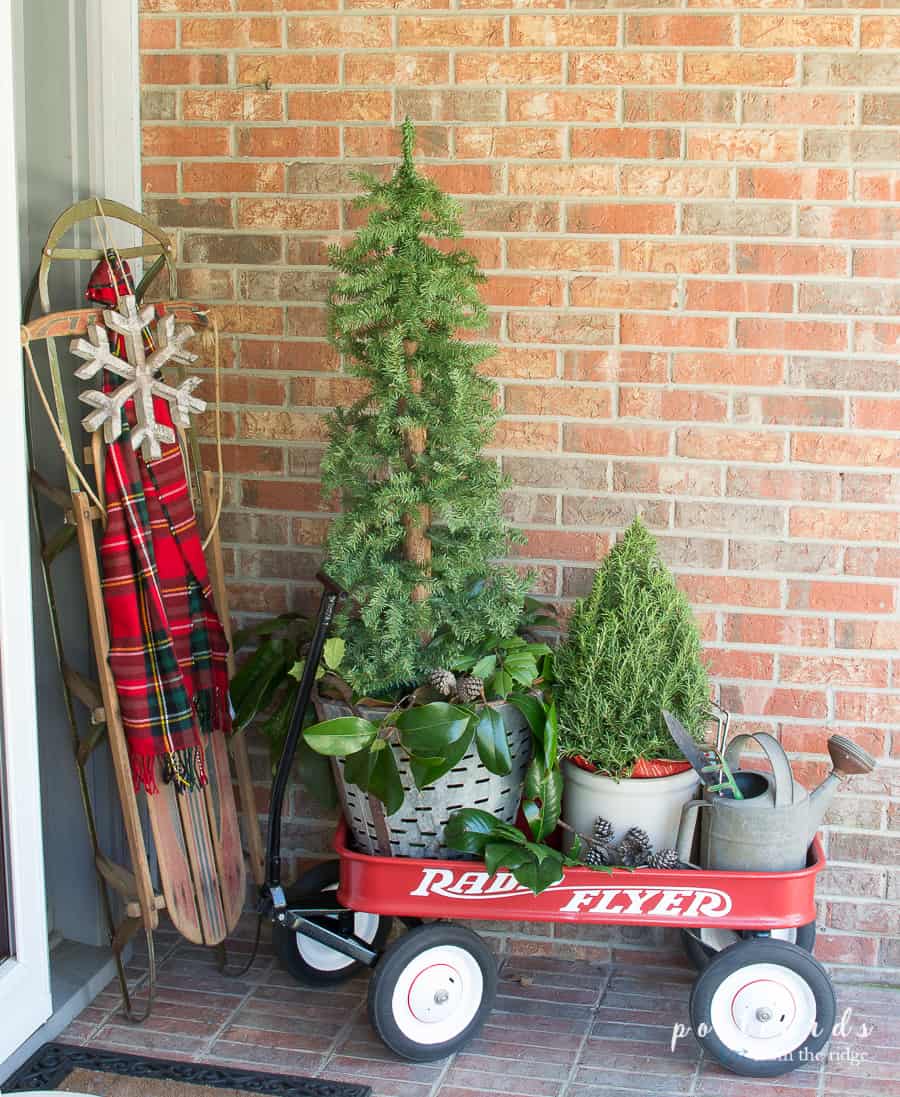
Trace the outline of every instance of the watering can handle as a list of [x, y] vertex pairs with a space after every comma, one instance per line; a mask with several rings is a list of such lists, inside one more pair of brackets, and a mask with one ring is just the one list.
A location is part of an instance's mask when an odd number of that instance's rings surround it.
[[698, 815], [689, 818], [691, 812], [712, 806], [709, 801], [701, 800], [692, 800], [683, 805], [679, 825], [676, 845], [678, 857], [681, 862], [689, 862], [697, 823]]
[[725, 752], [725, 762], [733, 772], [737, 768], [743, 748], [751, 740], [755, 740], [765, 753], [771, 765], [774, 778], [775, 806], [780, 807], [795, 803], [793, 774], [787, 757], [780, 743], [768, 733], [760, 732], [755, 734], [740, 734], [731, 740]]

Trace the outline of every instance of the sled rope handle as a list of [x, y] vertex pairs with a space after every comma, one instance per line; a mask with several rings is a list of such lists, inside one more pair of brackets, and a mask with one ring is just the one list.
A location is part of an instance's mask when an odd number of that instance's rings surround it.
[[30, 346], [30, 339], [27, 330], [23, 325], [20, 329], [20, 336], [30, 371], [48, 420], [55, 436], [66, 463], [77, 479], [90, 499], [97, 508], [105, 523], [107, 514], [106, 509], [99, 498], [92, 489], [67, 446], [65, 440], [54, 415], [36, 367]]

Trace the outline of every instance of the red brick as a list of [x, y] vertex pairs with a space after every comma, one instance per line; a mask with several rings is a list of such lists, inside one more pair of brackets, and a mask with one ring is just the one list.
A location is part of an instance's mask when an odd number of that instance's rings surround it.
[[647, 352], [614, 350], [597, 352], [570, 352], [565, 355], [563, 375], [568, 379], [583, 381], [616, 381], [642, 383], [662, 383], [666, 378], [666, 363], [664, 355]]
[[140, 50], [170, 49], [176, 47], [177, 35], [176, 21], [172, 18], [153, 18], [145, 17], [140, 20], [139, 35]]
[[874, 541], [893, 541], [900, 535], [900, 515], [889, 511], [824, 509], [795, 507], [791, 511], [790, 526], [792, 536], [817, 538]]
[[181, 46], [189, 48], [272, 48], [281, 46], [281, 21], [274, 18], [254, 17], [242, 18], [226, 18], [220, 15], [215, 18], [197, 19], [181, 19]]
[[727, 416], [727, 400], [725, 396], [712, 393], [653, 388], [639, 388], [621, 387], [619, 402], [619, 415], [624, 418], [633, 417], [653, 420], [724, 421]]
[[686, 283], [685, 309], [695, 311], [761, 312], [793, 312], [793, 286], [789, 283], [782, 283], [754, 281], [747, 282], [691, 280]]
[[872, 436], [867, 437], [856, 434], [821, 433], [802, 433], [794, 435], [791, 444], [791, 456], [794, 461], [818, 463], [837, 466], [900, 467], [900, 439], [890, 437]]
[[900, 350], [900, 323], [884, 323], [861, 321], [857, 323], [854, 350], [872, 353], [892, 353]]
[[820, 92], [802, 92], [796, 91], [774, 92], [750, 91], [743, 93], [743, 119], [745, 123], [766, 123], [806, 125], [847, 125], [853, 120], [854, 104], [851, 95]]
[[242, 502], [244, 506], [282, 511], [307, 511], [312, 512], [330, 509], [326, 501], [322, 499], [319, 483], [292, 482], [281, 479], [272, 481], [266, 480], [242, 480]]
[[794, 615], [779, 615], [755, 613], [743, 614], [727, 614], [724, 624], [724, 639], [730, 642], [771, 646], [804, 647], [826, 647], [828, 642], [828, 621], [823, 617], [806, 617]]
[[654, 15], [626, 16], [625, 39], [627, 45], [652, 46], [687, 46], [691, 47], [732, 45], [734, 38], [734, 20], [728, 16], [690, 15]]
[[677, 433], [676, 448], [678, 456], [709, 459], [766, 462], [779, 462], [783, 459], [785, 446], [785, 435], [778, 432], [757, 432], [746, 430], [724, 430], [689, 428], [680, 428]]
[[796, 131], [788, 130], [720, 129], [698, 130], [692, 129], [688, 131], [687, 146], [688, 159], [722, 161], [782, 161], [798, 159], [799, 145], [799, 136]]
[[389, 16], [359, 15], [348, 15], [332, 16], [309, 15], [287, 19], [287, 46], [303, 49], [315, 48], [374, 49], [390, 47], [392, 43], [391, 22]]
[[727, 346], [729, 322], [726, 318], [684, 317], [670, 317], [634, 314], [626, 314], [621, 319], [621, 340], [622, 344], [661, 346], [690, 346], [707, 348]]
[[852, 259], [852, 273], [858, 277], [872, 277], [895, 278], [900, 277], [900, 248], [882, 247], [853, 248]]
[[507, 320], [510, 340], [514, 342], [568, 344], [609, 345], [613, 340], [613, 319], [608, 315], [582, 312], [556, 313], [545, 310], [540, 312], [522, 312], [510, 313]]
[[[582, 270], [586, 268], [596, 271], [613, 270], [614, 266], [613, 243], [605, 241], [596, 241], [562, 237], [530, 239], [526, 238], [511, 238], [507, 240], [507, 266], [512, 269], [545, 270]], [[540, 170], [536, 166], [529, 171]]]
[[900, 577], [900, 549], [883, 547], [873, 548], [859, 548], [850, 546], [845, 553], [845, 565], [844, 569], [847, 574], [892, 578]]
[[143, 125], [142, 130], [142, 149], [144, 157], [174, 157], [227, 156], [230, 152], [230, 131], [224, 127], [201, 126], [153, 125]]
[[605, 159], [610, 157], [668, 159], [677, 158], [680, 154], [680, 132], [675, 128], [659, 129], [627, 127], [593, 127], [589, 128], [573, 128], [570, 137], [572, 156], [576, 158], [596, 158]]
[[676, 287], [674, 282], [618, 279], [584, 276], [573, 280], [570, 286], [570, 304], [576, 307], [619, 309], [636, 308], [666, 310], [673, 309], [677, 303]]
[[569, 84], [595, 84], [613, 86], [628, 84], [674, 84], [677, 80], [677, 55], [673, 53], [627, 53], [612, 51], [607, 53], [571, 53], [569, 57], [568, 80]]
[[841, 426], [845, 425], [845, 413], [844, 400], [839, 397], [819, 395], [771, 395], [739, 394], [733, 399], [732, 416], [735, 422], [755, 424]]
[[653, 240], [625, 240], [620, 241], [620, 257], [621, 269], [630, 271], [675, 274], [724, 274], [729, 272], [730, 265], [729, 245], [716, 243], [677, 243]]
[[151, 193], [174, 194], [177, 190], [177, 164], [145, 164], [142, 168], [142, 192], [146, 194]]
[[731, 354], [689, 353], [682, 352], [673, 355], [673, 379], [674, 383], [752, 386], [777, 386], [784, 381], [784, 361], [782, 357], [751, 354], [735, 355]]
[[900, 48], [900, 23], [894, 15], [886, 15], [870, 16], [862, 17], [861, 26], [861, 45], [863, 49]]
[[701, 52], [686, 54], [684, 60], [684, 81], [688, 84], [732, 85], [737, 87], [782, 86], [795, 82], [797, 65], [795, 54], [771, 53], [755, 53], [745, 49], [728, 53]]
[[668, 452], [670, 436], [669, 431], [655, 428], [629, 428], [614, 426], [603, 426], [568, 424], [563, 428], [563, 448], [566, 452], [593, 453], [633, 456], [662, 456]]
[[865, 398], [859, 397], [852, 400], [852, 422], [855, 427], [865, 429], [879, 430], [900, 431], [900, 399], [878, 398]]
[[232, 162], [186, 162], [182, 165], [183, 189], [187, 192], [227, 193], [254, 192], [279, 192], [284, 190], [284, 165], [274, 163]]
[[811, 16], [787, 16], [780, 13], [763, 15], [743, 14], [741, 26], [741, 46], [786, 47], [849, 47], [854, 44], [854, 21], [852, 16], [816, 14]]
[[846, 170], [818, 168], [804, 169], [755, 167], [739, 170], [738, 175], [738, 196], [765, 199], [806, 199], [837, 200], [846, 199], [849, 195], [849, 174]]
[[696, 604], [751, 606], [765, 608], [773, 608], [780, 603], [780, 585], [776, 580], [760, 579], [748, 579], [728, 576], [692, 575], [684, 574], [677, 577], [678, 585], [684, 590], [691, 602]]
[[305, 121], [345, 122], [350, 121], [390, 121], [392, 109], [391, 92], [364, 90], [318, 91], [298, 91], [289, 93], [287, 99], [287, 118]]
[[823, 612], [866, 613], [889, 613], [893, 607], [893, 592], [889, 586], [856, 582], [836, 582], [797, 580], [788, 582], [788, 602], [789, 608]]
[[881, 650], [894, 652], [900, 650], [900, 621], [850, 619], [837, 621], [835, 625], [835, 642], [837, 647], [864, 650]]
[[556, 352], [552, 350], [547, 351], [532, 349], [517, 348], [505, 346], [501, 348], [481, 365], [480, 371], [490, 377], [499, 378], [549, 379], [556, 377]]
[[[644, 197], [655, 196], [698, 198], [725, 197], [731, 193], [730, 170], [726, 168], [694, 167], [678, 167], [660, 164], [645, 165], [626, 164], [621, 167], [620, 180], [621, 193], [626, 196]], [[655, 160], [660, 158], [652, 153], [646, 153]]]
[[801, 207], [799, 213], [799, 236], [850, 240], [855, 239], [888, 240], [900, 238], [900, 210], [887, 207], [841, 206], [823, 206]]
[[779, 658], [780, 679], [784, 682], [821, 685], [886, 687], [888, 683], [888, 660], [868, 660], [842, 657], [798, 656], [783, 653]]
[[261, 55], [241, 54], [237, 56], [237, 78], [239, 83], [248, 84], [281, 86], [285, 85], [334, 84], [338, 82], [339, 62], [337, 54], [304, 54], [281, 52]]
[[227, 58], [223, 55], [173, 54], [144, 54], [141, 59], [141, 86], [160, 85], [198, 85], [225, 84], [228, 80], [228, 71]]
[[[592, 48], [617, 45], [618, 20], [615, 15], [584, 13], [573, 13], [562, 15], [514, 15], [510, 17], [510, 45], [514, 47], [533, 46], [538, 48], [563, 47], [583, 47]], [[502, 33], [497, 44], [502, 44]], [[456, 43], [446, 42], [450, 46]]]
[[500, 49], [490, 52], [465, 52], [458, 55], [456, 61], [456, 79], [459, 84], [513, 85], [542, 84], [561, 84], [563, 54], [550, 52], [509, 52]]
[[339, 155], [339, 134], [336, 128], [316, 126], [300, 126], [240, 128], [237, 132], [238, 155], [242, 157], [276, 157], [280, 159], [288, 157], [329, 157]]
[[736, 268], [738, 273], [754, 274], [805, 275], [843, 275], [848, 272], [847, 249], [832, 246], [808, 245], [737, 243], [736, 248]]
[[789, 689], [775, 686], [723, 686], [721, 693], [721, 704], [730, 712], [748, 715], [823, 718], [827, 713], [826, 695], [824, 691]]
[[182, 92], [181, 116], [186, 121], [281, 121], [283, 117], [283, 98], [280, 93], [248, 90], [234, 91], [187, 89]]
[[559, 128], [547, 127], [459, 127], [456, 131], [456, 155], [465, 158], [488, 158], [505, 157], [528, 158], [539, 157], [557, 159], [562, 155], [564, 134]]
[[887, 694], [839, 692], [835, 696], [835, 715], [837, 719], [877, 725], [886, 724], [900, 724], [900, 693], [895, 692]]
[[570, 385], [506, 385], [504, 392], [504, 407], [507, 414], [530, 415], [573, 416], [579, 418], [605, 418], [609, 416], [611, 407], [611, 397], [609, 389]]
[[507, 93], [508, 118], [510, 122], [567, 122], [577, 118], [581, 123], [614, 121], [617, 113], [617, 93], [612, 89], [605, 91], [599, 90], [590, 92], [555, 90], [522, 91], [511, 88]]
[[494, 449], [529, 451], [557, 452], [559, 448], [559, 425], [553, 422], [527, 422], [504, 419], [497, 426], [491, 446]]
[[515, 548], [515, 555], [536, 559], [586, 561], [597, 561], [608, 547], [608, 538], [598, 534], [569, 531], [532, 529], [523, 531], [527, 539], [526, 544]]
[[643, 90], [626, 88], [624, 92], [624, 117], [627, 122], [736, 122], [737, 95], [732, 91], [708, 90]]
[[767, 349], [838, 351], [847, 349], [847, 328], [845, 324], [819, 321], [804, 321], [739, 318], [737, 322], [737, 342], [740, 347]]
[[735, 649], [705, 648], [703, 652], [703, 660], [707, 665], [709, 672], [717, 678], [733, 679], [734, 678], [761, 681], [772, 680], [774, 672], [774, 655]]

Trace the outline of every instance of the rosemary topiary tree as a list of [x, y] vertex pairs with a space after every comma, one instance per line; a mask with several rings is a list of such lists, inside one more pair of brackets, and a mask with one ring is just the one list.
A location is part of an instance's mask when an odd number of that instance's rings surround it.
[[566, 639], [557, 651], [555, 664], [559, 690], [559, 739], [563, 754], [582, 757], [613, 777], [628, 776], [637, 759], [677, 758], [681, 755], [668, 733], [661, 712], [671, 711], [698, 741], [702, 741], [710, 700], [707, 672], [701, 657], [700, 637], [687, 600], [658, 556], [656, 541], [639, 519], [635, 519], [621, 540], [611, 550], [596, 573], [590, 595], [576, 603]]
[[463, 250], [441, 250], [433, 241], [461, 236], [458, 205], [413, 166], [414, 129], [408, 118], [402, 128], [402, 162], [387, 183], [360, 172], [366, 191], [355, 203], [372, 211], [349, 247], [332, 247], [329, 258], [339, 273], [329, 299], [330, 338], [345, 358], [348, 371], [367, 382], [369, 391], [350, 407], [338, 409], [328, 418], [329, 444], [322, 466], [323, 488], [340, 493], [343, 513], [332, 522], [327, 541], [326, 570], [353, 594], [358, 608], [345, 613], [337, 625], [348, 646], [342, 670], [356, 691], [377, 694], [420, 680], [429, 669], [448, 665], [491, 634], [511, 635], [521, 614], [526, 583], [513, 569], [489, 562], [506, 554], [512, 536], [500, 511], [503, 482], [497, 463], [480, 455], [495, 427], [494, 385], [477, 371], [494, 348], [458, 337], [460, 329], [483, 329], [487, 315], [476, 288], [484, 280], [473, 257]]

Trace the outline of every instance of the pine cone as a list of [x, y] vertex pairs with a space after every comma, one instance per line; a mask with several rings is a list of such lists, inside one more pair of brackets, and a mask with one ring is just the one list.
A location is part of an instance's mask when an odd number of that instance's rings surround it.
[[621, 866], [627, 868], [637, 868], [640, 857], [640, 852], [630, 843], [622, 842], [619, 846], [615, 847], [610, 851], [612, 857], [611, 864]]
[[608, 845], [613, 836], [614, 830], [612, 824], [602, 817], [597, 817], [593, 827], [593, 842]]
[[612, 863], [611, 856], [611, 850], [607, 845], [600, 843], [592, 843], [589, 847], [583, 858], [584, 864], [591, 867], [601, 867], [608, 866]]
[[623, 842], [629, 844], [635, 848], [635, 851], [641, 851], [649, 853], [652, 849], [652, 844], [647, 833], [641, 828], [637, 826], [632, 826], [626, 833]]
[[678, 869], [680, 862], [677, 851], [671, 848], [666, 848], [652, 853], [647, 860], [647, 867], [658, 869]]
[[483, 680], [471, 674], [460, 674], [456, 680], [456, 690], [459, 701], [463, 703], [474, 701], [482, 697], [484, 686]]
[[457, 685], [457, 680], [455, 675], [451, 671], [443, 669], [436, 669], [431, 671], [428, 677], [428, 683], [441, 695], [447, 697], [451, 696], [456, 689]]

